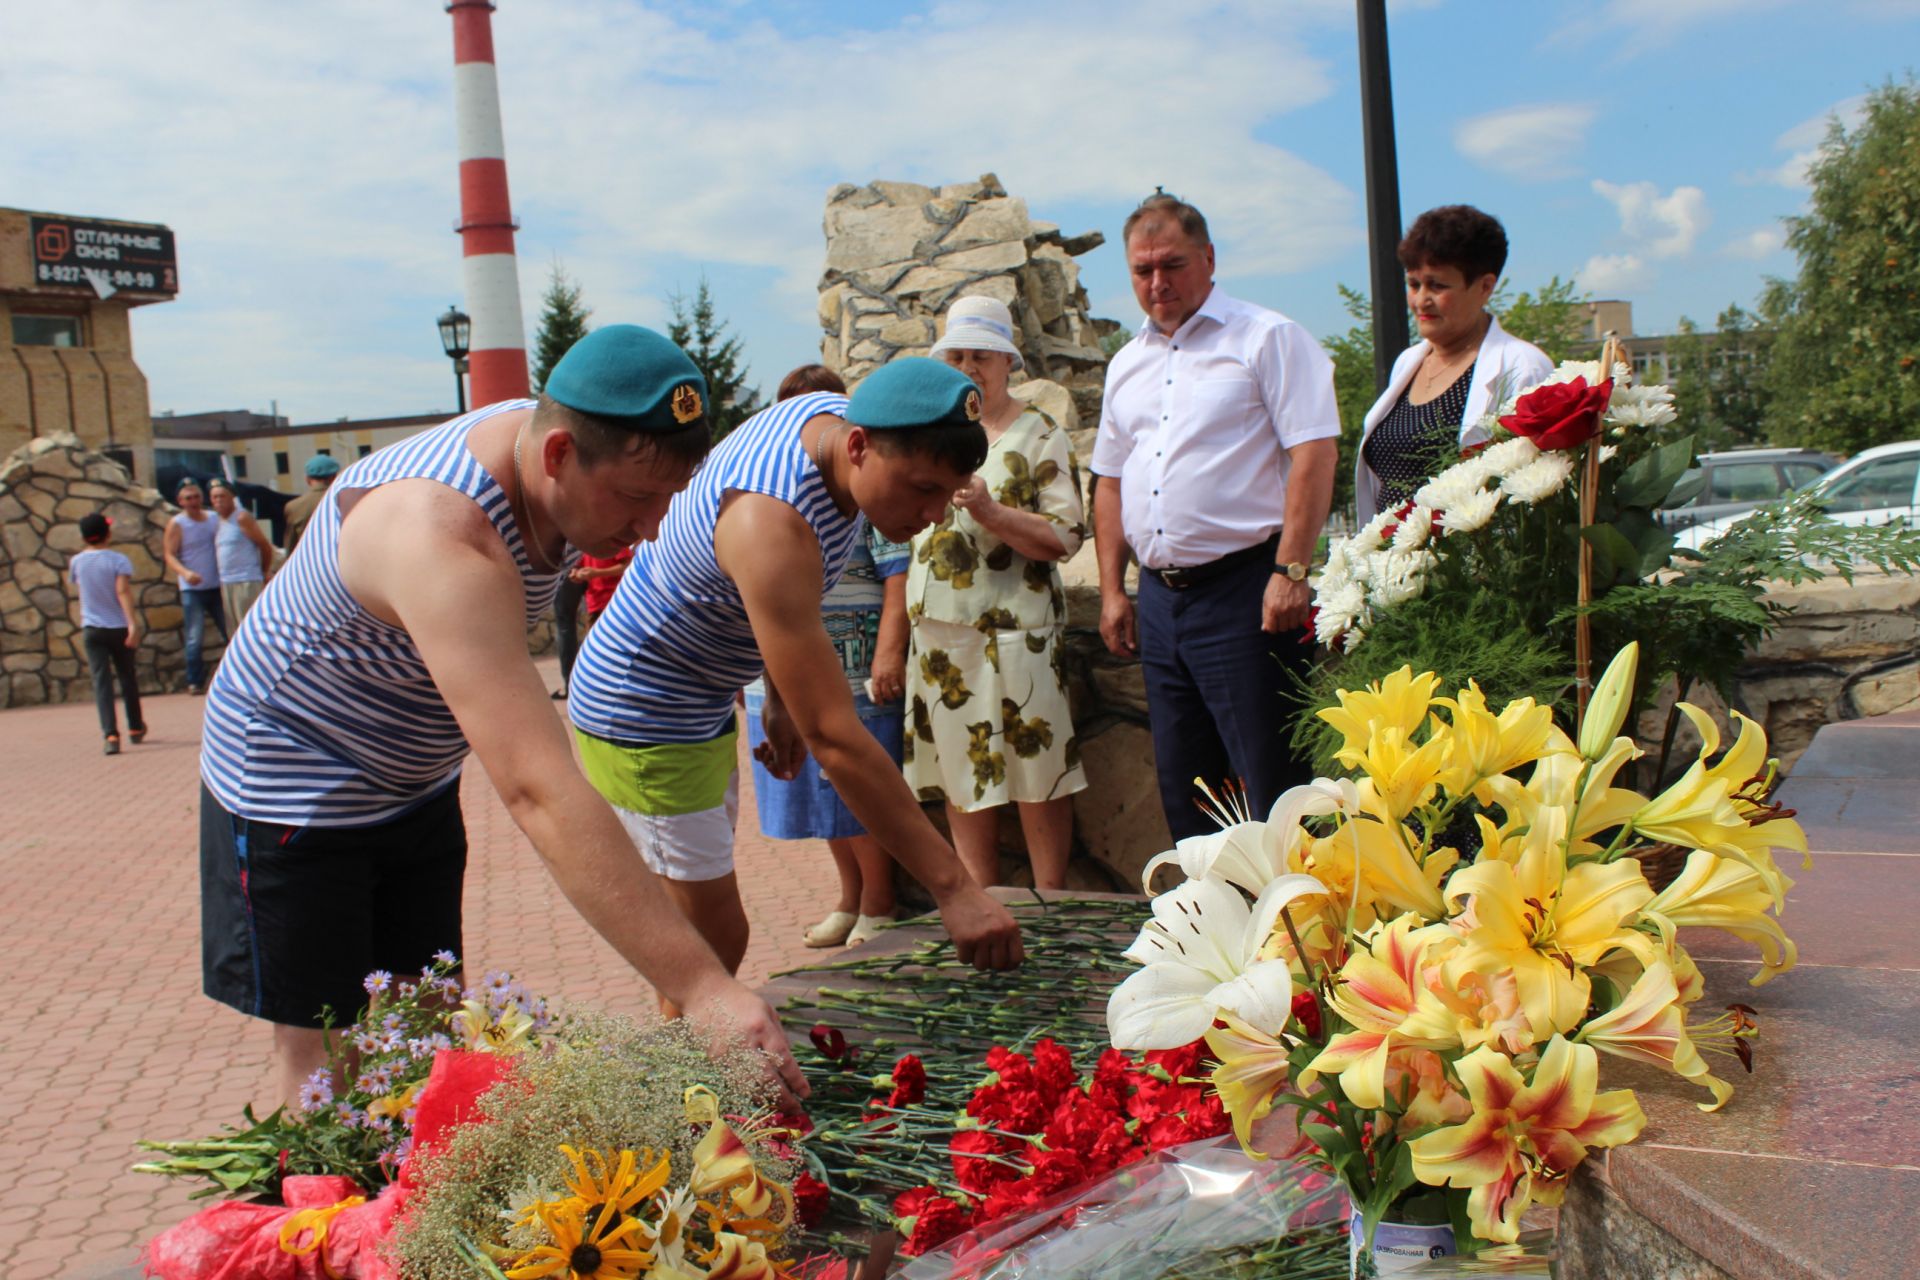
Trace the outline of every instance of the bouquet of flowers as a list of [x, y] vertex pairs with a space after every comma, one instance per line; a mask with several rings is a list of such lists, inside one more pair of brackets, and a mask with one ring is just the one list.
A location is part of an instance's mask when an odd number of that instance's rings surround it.
[[[1632, 1141], [1645, 1121], [1631, 1090], [1598, 1090], [1601, 1054], [1657, 1064], [1706, 1090], [1705, 1111], [1720, 1108], [1733, 1092], [1702, 1055], [1725, 1052], [1750, 1065], [1754, 1012], [1740, 1003], [1714, 1018], [1695, 1017], [1705, 983], [1676, 933], [1681, 925], [1713, 925], [1760, 946], [1759, 985], [1793, 966], [1797, 953], [1776, 919], [1790, 881], [1771, 856], [1776, 847], [1806, 851], [1805, 833], [1770, 797], [1777, 775], [1760, 728], [1742, 716], [1735, 744], [1722, 755], [1717, 725], [1694, 707], [1685, 709], [1704, 741], [1698, 758], [1672, 786], [1650, 798], [1616, 784], [1637, 747], [1620, 734], [1639, 651], [1628, 644], [1607, 669], [1576, 741], [1556, 726], [1550, 709], [1523, 698], [1495, 712], [1476, 684], [1439, 698], [1437, 677], [1405, 669], [1319, 713], [1341, 738], [1338, 756], [1349, 776], [1319, 779], [1284, 795], [1264, 822], [1244, 814], [1216, 834], [1190, 839], [1150, 863], [1145, 878], [1176, 865], [1186, 881], [1152, 900], [1153, 916], [1126, 954], [1142, 967], [1115, 989], [1106, 1010], [1113, 1045], [1130, 1050], [1170, 1048], [1204, 1036], [1217, 1063], [1210, 1076], [1243, 1146], [1255, 1147], [1255, 1122], [1290, 1104], [1317, 1160], [1352, 1192], [1361, 1240], [1425, 1192], [1463, 1248], [1513, 1243], [1529, 1203], [1556, 1204], [1586, 1152]], [[1677, 880], [1655, 893], [1632, 855], [1662, 841], [1688, 851]]]

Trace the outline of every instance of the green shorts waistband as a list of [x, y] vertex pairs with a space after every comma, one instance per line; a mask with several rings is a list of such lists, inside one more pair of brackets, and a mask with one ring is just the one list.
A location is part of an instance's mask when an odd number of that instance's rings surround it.
[[704, 743], [620, 744], [574, 729], [585, 774], [600, 793], [616, 808], [657, 817], [684, 815], [723, 807], [729, 782], [737, 768], [737, 730], [730, 730], [719, 737]]

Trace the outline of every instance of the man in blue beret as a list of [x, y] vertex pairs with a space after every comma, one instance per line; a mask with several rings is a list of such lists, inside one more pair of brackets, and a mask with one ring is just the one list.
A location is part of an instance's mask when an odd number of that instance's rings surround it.
[[304, 471], [308, 491], [287, 504], [284, 513], [285, 525], [283, 540], [284, 549], [291, 554], [308, 522], [341, 469], [339, 462], [329, 455], [317, 454], [305, 464]]
[[738, 981], [648, 872], [620, 821], [580, 772], [524, 638], [581, 552], [610, 556], [657, 534], [671, 498], [684, 489], [710, 447], [706, 385], [691, 359], [660, 334], [621, 324], [588, 334], [554, 367], [541, 398], [494, 403], [352, 463], [324, 493], [294, 553], [254, 606], [222, 662], [208, 699], [201, 776], [204, 990], [214, 998], [273, 1024], [277, 1081], [286, 1102], [327, 1059], [324, 1016], [345, 1022], [366, 999], [368, 973], [409, 974], [462, 947], [461, 906], [466, 847], [459, 796], [460, 770], [470, 749], [565, 894], [586, 920], [667, 999], [712, 1026], [716, 1048], [739, 1035], [768, 1052], [775, 1085], [797, 1094], [805, 1088], [770, 1007]]
[[987, 454], [979, 392], [965, 376], [940, 361], [907, 357], [875, 371], [851, 395], [812, 392], [779, 402], [730, 432], [667, 515], [658, 541], [640, 548], [575, 663], [567, 701], [586, 773], [618, 813], [642, 855], [731, 970], [745, 955], [749, 931], [732, 864], [738, 790], [735, 699], [748, 683], [765, 674], [767, 743], [760, 758], [777, 777], [792, 778], [807, 750], [874, 839], [932, 892], [962, 960], [983, 968], [1011, 968], [1023, 959], [1019, 929], [1009, 913], [977, 886], [925, 815], [890, 757], [861, 722], [821, 612], [823, 598], [839, 579], [867, 521], [883, 536], [902, 543], [938, 519]]

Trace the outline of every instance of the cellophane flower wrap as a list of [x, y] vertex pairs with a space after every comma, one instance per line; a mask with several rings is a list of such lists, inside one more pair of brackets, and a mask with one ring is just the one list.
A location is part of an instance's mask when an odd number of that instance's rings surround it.
[[[1577, 742], [1529, 699], [1490, 708], [1475, 685], [1442, 694], [1435, 677], [1405, 669], [1319, 713], [1340, 735], [1344, 777], [1320, 779], [1286, 793], [1263, 822], [1247, 816], [1158, 857], [1146, 868], [1147, 889], [1164, 868], [1184, 879], [1152, 900], [1153, 915], [1127, 954], [1142, 967], [1115, 989], [1106, 1012], [1115, 1047], [1147, 1050], [1204, 1036], [1215, 1064], [1210, 1077], [1244, 1147], [1260, 1150], [1255, 1123], [1290, 1105], [1315, 1160], [1349, 1189], [1369, 1231], [1400, 1201], [1423, 1188], [1443, 1189], [1462, 1248], [1513, 1244], [1529, 1204], [1559, 1204], [1568, 1177], [1588, 1153], [1634, 1140], [1645, 1118], [1631, 1090], [1601, 1088], [1602, 1064], [1621, 1058], [1659, 1065], [1700, 1088], [1702, 1110], [1718, 1110], [1734, 1091], [1709, 1062], [1720, 1054], [1749, 1063], [1755, 1016], [1745, 1004], [1703, 1014], [1704, 981], [1676, 932], [1685, 925], [1714, 926], [1758, 946], [1757, 987], [1793, 966], [1797, 952], [1777, 919], [1790, 883], [1773, 850], [1807, 851], [1804, 832], [1771, 798], [1777, 773], [1760, 726], [1736, 713], [1738, 736], [1723, 753], [1718, 725], [1695, 708], [1684, 708], [1703, 741], [1698, 757], [1672, 785], [1650, 797], [1616, 784], [1638, 748], [1621, 734], [1639, 651], [1629, 644], [1605, 672]], [[1684, 870], [1657, 893], [1633, 856], [1661, 844], [1685, 850]]]

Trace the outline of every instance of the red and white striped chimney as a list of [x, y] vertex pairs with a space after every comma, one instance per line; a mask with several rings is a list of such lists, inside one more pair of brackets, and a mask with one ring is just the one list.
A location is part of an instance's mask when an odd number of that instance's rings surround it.
[[476, 407], [530, 394], [514, 240], [517, 225], [510, 208], [499, 93], [491, 28], [492, 0], [447, 0], [453, 23], [455, 67], [454, 87], [461, 207], [458, 229], [463, 241], [463, 271], [467, 310], [471, 318], [470, 401]]

